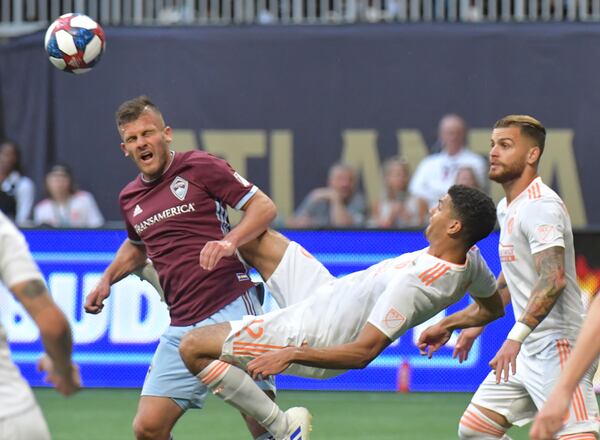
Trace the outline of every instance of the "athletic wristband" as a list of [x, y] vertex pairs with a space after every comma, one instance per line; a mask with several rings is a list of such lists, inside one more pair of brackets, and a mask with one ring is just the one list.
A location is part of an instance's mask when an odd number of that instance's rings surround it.
[[517, 321], [508, 334], [507, 339], [513, 340], [523, 344], [524, 339], [532, 332], [531, 328], [525, 324], [519, 321]]

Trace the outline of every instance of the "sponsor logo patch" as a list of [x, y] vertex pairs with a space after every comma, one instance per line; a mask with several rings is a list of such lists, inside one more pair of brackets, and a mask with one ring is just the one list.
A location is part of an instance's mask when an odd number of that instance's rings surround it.
[[243, 281], [249, 281], [250, 279], [250, 278], [247, 274], [243, 273], [236, 273], [236, 274], [238, 281], [242, 282]]
[[500, 242], [499, 248], [499, 252], [500, 260], [503, 262], [512, 262], [516, 260], [515, 252], [514, 250], [514, 246], [512, 245], [504, 245]]
[[234, 172], [234, 176], [242, 185], [246, 187], [250, 186], [250, 183], [243, 177], [238, 173], [236, 172]]
[[183, 201], [187, 193], [188, 187], [188, 181], [184, 179], [179, 176], [177, 176], [171, 184], [170, 188], [172, 192], [179, 200]]

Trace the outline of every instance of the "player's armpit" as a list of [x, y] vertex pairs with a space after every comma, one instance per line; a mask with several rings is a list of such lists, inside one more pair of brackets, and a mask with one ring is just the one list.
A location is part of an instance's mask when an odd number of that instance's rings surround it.
[[533, 289], [528, 303], [525, 310], [519, 320], [532, 329], [535, 329], [539, 324], [550, 312], [566, 285], [565, 270], [564, 265], [565, 261], [564, 248], [559, 246], [554, 246], [533, 255], [538, 275], [538, 279]]

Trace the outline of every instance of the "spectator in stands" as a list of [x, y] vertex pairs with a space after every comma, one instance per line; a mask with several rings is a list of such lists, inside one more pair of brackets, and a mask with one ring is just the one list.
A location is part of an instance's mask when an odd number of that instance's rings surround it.
[[481, 185], [475, 172], [472, 167], [462, 167], [458, 170], [455, 183], [461, 185], [472, 187], [478, 189], [482, 189], [482, 185]]
[[450, 186], [456, 182], [458, 170], [463, 167], [471, 167], [476, 174], [478, 182], [487, 183], [487, 164], [484, 158], [465, 147], [465, 141], [467, 129], [466, 124], [462, 117], [455, 114], [448, 114], [441, 118], [439, 125], [439, 142], [442, 148], [441, 152], [429, 155], [419, 165], [416, 170], [409, 186], [410, 192], [427, 200], [430, 208], [435, 206], [440, 198], [445, 194]]
[[290, 226], [295, 227], [356, 227], [364, 226], [366, 217], [366, 202], [364, 196], [356, 190], [356, 175], [354, 169], [346, 164], [336, 163], [330, 168], [328, 176], [328, 186], [315, 189], [307, 196], [298, 209], [294, 218], [290, 222]]
[[372, 216], [369, 222], [370, 226], [382, 228], [390, 228], [417, 227], [425, 224], [428, 216], [428, 208], [427, 201], [423, 198], [412, 195], [408, 190], [408, 186], [410, 178], [410, 169], [408, 163], [403, 159], [396, 156], [386, 160], [383, 165], [384, 177], [384, 189], [381, 197], [372, 207]]
[[15, 142], [8, 140], [4, 140], [0, 145], [0, 209], [5, 215], [13, 220], [19, 225], [27, 224], [30, 217], [35, 195], [35, 187], [31, 179], [23, 175], [21, 160], [20, 150], [18, 146]]
[[70, 168], [63, 164], [55, 164], [46, 175], [46, 189], [48, 197], [37, 204], [34, 209], [34, 224], [55, 227], [72, 227], [89, 228], [98, 227], [104, 224], [104, 219], [93, 196], [89, 192], [77, 190]]

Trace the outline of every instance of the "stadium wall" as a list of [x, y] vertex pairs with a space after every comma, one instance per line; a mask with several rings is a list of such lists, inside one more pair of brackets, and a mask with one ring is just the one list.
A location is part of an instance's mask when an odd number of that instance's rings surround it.
[[[151, 286], [132, 275], [114, 286], [110, 299], [101, 315], [89, 315], [82, 312], [83, 299], [95, 284], [125, 237], [124, 232], [112, 230], [27, 230], [26, 235], [33, 253], [45, 276], [56, 301], [68, 317], [74, 329], [74, 358], [80, 364], [85, 385], [89, 387], [140, 387], [159, 338], [169, 322], [166, 307]], [[422, 329], [443, 316], [445, 312], [409, 332], [389, 347], [365, 370], [353, 371], [331, 379], [321, 381], [282, 376], [278, 377], [278, 386], [283, 389], [362, 390], [391, 391], [408, 388], [414, 391], [473, 391], [489, 371], [488, 363], [502, 343], [515, 320], [509, 309], [505, 318], [491, 324], [473, 348], [468, 360], [462, 364], [451, 358], [455, 337], [430, 360], [419, 356], [415, 343]], [[383, 259], [427, 246], [422, 232], [378, 231], [283, 231], [289, 237], [301, 243], [337, 276], [363, 269]], [[42, 378], [34, 369], [41, 352], [36, 327], [19, 304], [4, 292], [0, 292], [0, 318], [8, 333], [14, 357], [27, 379], [34, 385], [43, 386]], [[576, 233], [578, 279], [586, 302], [600, 289], [600, 233]], [[497, 253], [498, 234], [494, 233], [479, 244], [483, 255], [496, 275], [500, 269]], [[450, 313], [468, 305], [468, 298], [449, 308]], [[266, 307], [274, 307], [270, 299]]]
[[[563, 195], [576, 226], [600, 225], [597, 180], [600, 92], [596, 82], [600, 65], [600, 28], [595, 24], [409, 24], [395, 25], [106, 28], [108, 44], [104, 58], [92, 72], [79, 77], [57, 71], [48, 62], [42, 46], [43, 33], [12, 40], [0, 47], [0, 86], [4, 132], [22, 144], [27, 170], [36, 180], [41, 197], [45, 167], [54, 160], [71, 163], [82, 188], [92, 190], [108, 220], [119, 220], [117, 192], [136, 173], [133, 165], [122, 157], [113, 120], [114, 110], [124, 99], [148, 93], [162, 109], [175, 132], [176, 149], [201, 148], [223, 156], [274, 198], [285, 218], [311, 189], [324, 184], [328, 167], [340, 159], [358, 167], [365, 192], [373, 200], [379, 193], [382, 159], [400, 153], [415, 166], [435, 141], [437, 121], [443, 113], [456, 112], [464, 116], [470, 125], [468, 144], [485, 155], [489, 147], [490, 128], [499, 117], [512, 113], [529, 113], [541, 119], [549, 129], [548, 147], [542, 162], [541, 175]], [[499, 188], [493, 187], [494, 197], [499, 197]]]

